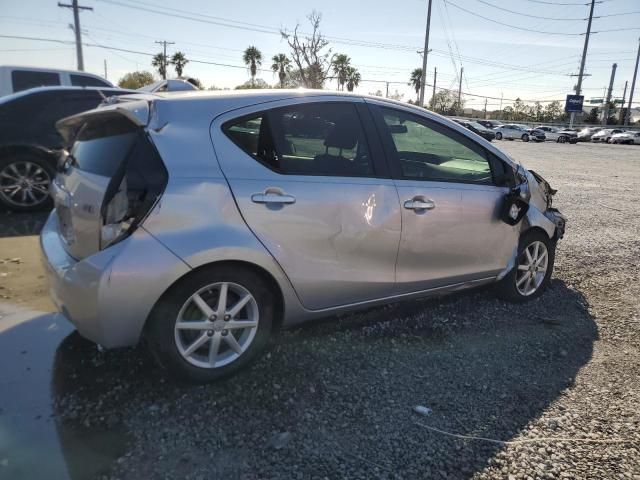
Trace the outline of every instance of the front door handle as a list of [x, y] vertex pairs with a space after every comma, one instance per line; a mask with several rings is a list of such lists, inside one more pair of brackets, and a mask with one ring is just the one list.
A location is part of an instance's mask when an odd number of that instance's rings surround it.
[[431, 210], [435, 208], [435, 202], [432, 200], [425, 200], [418, 198], [413, 198], [415, 199], [408, 200], [404, 202], [404, 208], [414, 210]]
[[281, 189], [273, 188], [267, 188], [264, 192], [252, 194], [251, 199], [254, 203], [267, 204], [293, 204], [296, 200], [294, 196], [284, 193]]

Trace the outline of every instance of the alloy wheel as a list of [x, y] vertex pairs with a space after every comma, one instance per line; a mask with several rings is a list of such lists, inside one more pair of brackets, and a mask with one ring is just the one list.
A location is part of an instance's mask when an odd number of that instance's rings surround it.
[[36, 163], [25, 160], [21, 160], [7, 164], [0, 172], [0, 196], [7, 204], [20, 207], [34, 207], [45, 202], [48, 198], [51, 179], [49, 173], [42, 167]]
[[178, 351], [187, 362], [198, 367], [210, 369], [225, 366], [235, 361], [248, 349], [255, 337], [258, 328], [259, 314], [258, 304], [252, 294], [242, 286], [232, 282], [222, 282], [205, 286], [189, 297], [180, 310], [176, 319], [174, 336]]
[[516, 287], [519, 293], [524, 296], [529, 296], [535, 293], [539, 289], [543, 282], [547, 272], [549, 257], [546, 245], [540, 241], [534, 241], [525, 248], [519, 258], [516, 277]]

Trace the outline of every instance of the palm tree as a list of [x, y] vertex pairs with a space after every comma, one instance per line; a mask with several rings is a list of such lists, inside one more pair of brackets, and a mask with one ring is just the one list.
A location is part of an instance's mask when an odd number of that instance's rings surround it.
[[361, 76], [357, 69], [349, 66], [346, 71], [346, 79], [347, 91], [351, 92], [358, 86], [361, 79]]
[[337, 78], [338, 85], [338, 89], [344, 90], [344, 86], [347, 81], [347, 70], [350, 66], [351, 59], [345, 54], [336, 54], [333, 59], [332, 63], [332, 67], [333, 71]]
[[409, 84], [413, 87], [417, 95], [417, 100], [416, 105], [419, 101], [419, 94], [421, 89], [422, 83], [422, 68], [417, 68], [412, 71]]
[[160, 75], [164, 79], [166, 79], [166, 72], [167, 60], [166, 56], [162, 53], [157, 53], [159, 54], [154, 55], [152, 59], [151, 65], [157, 69]]
[[280, 53], [272, 57], [272, 61], [273, 63], [271, 67], [274, 73], [278, 73], [281, 88], [284, 88], [287, 74], [290, 69], [290, 61], [285, 54]]
[[243, 61], [249, 68], [251, 76], [251, 81], [253, 85], [257, 72], [257, 68], [261, 65], [262, 61], [262, 53], [254, 46], [250, 46], [243, 52]]
[[174, 65], [176, 73], [178, 77], [182, 77], [183, 70], [186, 65], [189, 61], [183, 52], [178, 51], [173, 54], [171, 58], [171, 63]]

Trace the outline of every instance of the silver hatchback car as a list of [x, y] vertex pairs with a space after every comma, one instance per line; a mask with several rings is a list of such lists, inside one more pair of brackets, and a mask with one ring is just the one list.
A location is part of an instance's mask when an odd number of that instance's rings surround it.
[[455, 123], [423, 109], [383, 99], [330, 92], [279, 90], [211, 93], [203, 92], [124, 96], [94, 110], [62, 120], [57, 126], [69, 145], [61, 158], [52, 190], [55, 206], [40, 236], [53, 301], [83, 336], [108, 348], [133, 345], [145, 338], [158, 361], [179, 377], [205, 383], [234, 372], [256, 357], [277, 329], [335, 313], [398, 300], [444, 293], [495, 282], [500, 295], [515, 302], [537, 297], [551, 279], [556, 241], [563, 236], [565, 219], [551, 204], [554, 191], [538, 174], [524, 169], [488, 142]]

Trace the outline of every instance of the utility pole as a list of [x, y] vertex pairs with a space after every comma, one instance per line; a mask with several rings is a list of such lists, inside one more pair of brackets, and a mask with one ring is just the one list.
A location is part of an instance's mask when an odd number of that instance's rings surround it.
[[428, 0], [428, 8], [426, 29], [425, 36], [425, 42], [423, 56], [422, 73], [420, 90], [419, 97], [419, 105], [422, 106], [424, 105], [424, 95], [426, 83], [427, 58], [429, 50], [429, 44], [430, 22], [431, 16], [432, 0]]
[[634, 73], [632, 80], [628, 107], [626, 112], [624, 125], [627, 126], [630, 120], [630, 114], [632, 106], [634, 93], [640, 58], [640, 38], [639, 40], [639, 44]]
[[104, 78], [108, 80], [107, 67], [107, 61], [108, 60], [104, 59]]
[[77, 61], [77, 67], [79, 71], [84, 71], [84, 67], [82, 47], [80, 20], [79, 14], [81, 10], [88, 10], [92, 11], [94, 9], [92, 7], [80, 6], [78, 4], [78, 0], [72, 0], [72, 4], [65, 4], [58, 2], [58, 7], [69, 8], [73, 9], [74, 21], [74, 29], [76, 45]]
[[626, 98], [626, 94], [628, 85], [628, 81], [625, 81], [625, 83], [622, 100], [622, 104], [620, 109], [619, 122], [617, 122], [621, 125], [623, 124], [626, 114], [624, 110], [624, 107]]
[[485, 99], [484, 112], [484, 118], [486, 121], [487, 117], [487, 99]]
[[174, 42], [162, 41], [156, 41], [155, 43], [163, 45], [163, 79], [165, 79], [166, 81], [168, 63], [166, 49], [167, 49], [167, 45], [172, 45], [176, 43]]
[[[578, 82], [576, 86], [576, 96], [581, 94], [583, 75], [584, 77], [584, 71], [589, 40], [595, 4], [596, 0], [591, 0], [590, 11], [585, 39], [581, 61], [580, 70], [578, 76]], [[572, 112], [570, 118], [570, 128], [572, 128], [574, 123], [575, 117], [575, 112]]]
[[459, 82], [458, 97], [458, 107], [460, 113], [462, 111], [461, 98], [462, 76], [463, 78], [463, 67], [461, 67]]
[[432, 110], [434, 106], [433, 104], [435, 101], [436, 90], [437, 76], [437, 67], [434, 67], [434, 77], [433, 82], [432, 103], [431, 108], [432, 106]]
[[617, 65], [616, 63], [613, 63], [609, 86], [607, 91], [605, 107], [604, 109], [602, 122], [602, 126], [606, 126], [609, 114], [610, 105], [613, 87]]
[[500, 104], [499, 113], [499, 118], [497, 119], [501, 119], [502, 118], [502, 114], [503, 96], [503, 92], [501, 92]]
[[389, 83], [387, 80], [386, 85], [386, 93], [385, 98], [389, 98]]

